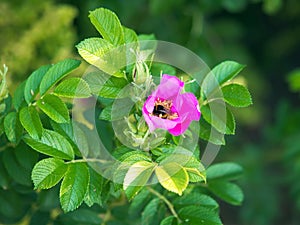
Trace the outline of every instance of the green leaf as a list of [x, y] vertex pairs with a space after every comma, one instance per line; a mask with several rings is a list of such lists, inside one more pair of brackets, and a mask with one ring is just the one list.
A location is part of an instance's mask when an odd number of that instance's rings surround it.
[[239, 205], [242, 203], [244, 196], [242, 191], [238, 185], [228, 182], [224, 181], [217, 181], [215, 182], [210, 182], [208, 186], [208, 189], [217, 196], [223, 200], [233, 205]]
[[50, 122], [53, 129], [67, 139], [68, 142], [72, 145], [74, 152], [77, 156], [82, 156], [82, 153], [88, 152], [89, 148], [88, 146], [88, 142], [87, 138], [85, 134], [78, 125], [78, 124], [74, 122], [62, 123], [57, 123], [52, 120]]
[[91, 91], [88, 85], [83, 79], [77, 78], [70, 78], [66, 80], [65, 80], [62, 82], [55, 88], [54, 93], [55, 95], [68, 98], [87, 98], [91, 96]]
[[42, 135], [40, 139], [34, 139], [27, 135], [23, 138], [26, 143], [31, 147], [37, 151], [44, 154], [55, 157], [63, 159], [70, 160], [74, 159], [74, 153], [71, 145], [63, 136], [56, 132], [49, 130], [44, 129]]
[[32, 102], [39, 91], [39, 88], [41, 81], [46, 73], [51, 67], [51, 65], [45, 65], [34, 71], [28, 78], [25, 85], [24, 94], [25, 99], [28, 104]]
[[75, 211], [65, 214], [60, 214], [58, 218], [58, 222], [59, 221], [63, 224], [73, 224], [78, 225], [76, 224], [87, 225], [98, 225], [102, 224], [102, 220], [98, 212], [95, 212], [89, 209], [79, 209]]
[[206, 170], [207, 179], [210, 183], [211, 180], [233, 180], [238, 178], [243, 174], [243, 170], [241, 166], [235, 163], [230, 162], [227, 162], [223, 163], [219, 163], [211, 166]]
[[160, 220], [163, 215], [165, 210], [164, 206], [159, 198], [155, 198], [150, 201], [150, 202], [145, 208], [142, 214], [141, 223], [141, 224], [146, 225], [158, 225]]
[[[204, 170], [204, 168], [200, 162], [199, 165], [199, 166], [191, 167], [184, 167], [186, 170], [189, 176], [189, 181], [192, 182], [196, 182], [205, 181], [206, 183], [206, 178]], [[200, 168], [201, 168], [202, 166], [203, 170], [199, 169], [200, 166]]]
[[91, 89], [93, 94], [98, 95], [101, 97], [108, 98], [123, 98], [128, 96], [128, 94], [125, 90], [124, 86], [128, 85], [128, 81], [123, 78], [119, 78], [110, 76], [104, 73], [91, 73], [84, 77], [84, 78], [89, 85]]
[[205, 78], [202, 84], [204, 94], [207, 96], [210, 96], [216, 88], [220, 87], [221, 85], [235, 77], [245, 66], [233, 61], [226, 61], [219, 64], [215, 67], [212, 70]]
[[120, 48], [114, 48], [114, 46], [107, 41], [101, 38], [89, 38], [82, 41], [76, 46], [80, 55], [84, 59], [90, 64], [98, 68], [102, 71], [108, 74], [118, 77], [124, 77], [124, 73], [120, 72], [120, 67], [124, 66], [124, 62], [125, 58], [123, 57], [125, 52], [122, 52], [125, 50], [124, 47]]
[[222, 223], [217, 212], [215, 210], [204, 207], [198, 206], [189, 206], [182, 208], [178, 213], [182, 221], [187, 221], [189, 225], [222, 225]]
[[133, 43], [138, 41], [138, 39], [137, 35], [134, 30], [128, 28], [123, 26], [123, 30], [125, 43]]
[[15, 148], [15, 153], [17, 161], [19, 162], [22, 167], [31, 173], [32, 170], [34, 166], [37, 162], [39, 157], [39, 154], [28, 146], [26, 143], [22, 142]]
[[62, 208], [65, 212], [73, 211], [81, 205], [83, 201], [87, 191], [89, 182], [89, 172], [88, 168], [85, 163], [72, 163], [68, 165], [68, 169], [62, 182], [60, 189], [60, 200]]
[[13, 105], [17, 111], [18, 111], [20, 107], [21, 107], [25, 100], [24, 97], [24, 91], [26, 82], [25, 81], [21, 83], [17, 88], [14, 93], [13, 100]]
[[[3, 162], [7, 172], [9, 175], [16, 183], [21, 184], [27, 186], [31, 186], [32, 184], [30, 177], [30, 171], [32, 167], [31, 168], [25, 167], [21, 164], [22, 160], [21, 162], [17, 157], [17, 152], [16, 154], [17, 149], [7, 149], [3, 154]], [[26, 151], [24, 152], [28, 154], [23, 158], [24, 162], [26, 160], [27, 162], [32, 159], [32, 156], [28, 150], [24, 149], [18, 149], [18, 151]]]
[[200, 120], [200, 128], [199, 137], [204, 140], [208, 141], [216, 145], [225, 145], [225, 143], [224, 134], [223, 134], [219, 132], [213, 127], [204, 120], [203, 117]]
[[79, 66], [81, 62], [79, 60], [71, 59], [66, 59], [64, 60], [59, 62], [53, 65], [46, 73], [42, 79], [40, 85], [40, 94], [43, 95], [54, 85], [60, 80], [64, 77], [69, 73], [75, 69]]
[[161, 221], [160, 225], [177, 225], [178, 223], [177, 224], [177, 220], [174, 216], [170, 216], [168, 217], [167, 217]]
[[178, 195], [182, 195], [183, 192], [186, 188], [188, 184], [189, 180], [188, 174], [186, 170], [181, 166], [178, 163], [172, 162], [160, 165], [155, 168], [155, 173], [158, 179], [160, 184], [167, 190], [178, 194]]
[[208, 208], [214, 209], [218, 209], [219, 207], [218, 203], [215, 200], [209, 196], [198, 192], [191, 192], [193, 193], [189, 193], [177, 198], [173, 201], [174, 206], [180, 208], [193, 205], [198, 206], [202, 206]]
[[234, 134], [235, 132], [235, 121], [233, 115], [230, 110], [226, 107], [225, 103], [221, 101], [214, 101], [207, 105], [202, 105], [201, 108], [201, 112], [204, 119], [210, 124], [218, 131], [221, 133], [228, 134]]
[[134, 104], [131, 100], [125, 99], [123, 100], [125, 101], [119, 100], [116, 105], [116, 101], [114, 105], [110, 105], [104, 108], [101, 112], [99, 116], [99, 119], [109, 121], [114, 121], [118, 120], [123, 119], [128, 116], [131, 109], [134, 105]]
[[125, 79], [121, 78], [111, 77], [106, 81], [100, 90], [98, 94], [100, 96], [106, 98], [122, 98], [126, 97], [128, 93], [122, 92], [122, 90], [128, 83]]
[[114, 179], [115, 183], [123, 183], [128, 170], [133, 164], [138, 162], [141, 161], [151, 162], [151, 158], [146, 154], [142, 152], [132, 151], [123, 154], [118, 160], [120, 163], [115, 164], [116, 168], [114, 172]]
[[90, 180], [87, 192], [84, 199], [84, 201], [90, 208], [93, 204], [97, 204], [102, 205], [101, 192], [102, 192], [103, 180], [102, 176], [96, 172], [96, 171], [89, 167]]
[[222, 91], [225, 102], [226, 102], [231, 105], [237, 107], [246, 107], [252, 104], [252, 99], [250, 94], [246, 87], [242, 86], [243, 85], [233, 83], [222, 87]]
[[190, 92], [194, 94], [197, 98], [198, 100], [200, 97], [200, 93], [201, 93], [199, 84], [197, 82], [194, 78], [193, 80], [188, 80], [185, 82], [184, 89], [185, 92]]
[[22, 108], [19, 114], [20, 121], [23, 126], [32, 138], [37, 139], [41, 138], [43, 130], [42, 124], [38, 113], [35, 108], [36, 107], [30, 106], [28, 107], [26, 107]]
[[131, 151], [122, 155], [118, 160], [122, 162], [125, 162], [130, 165], [134, 164], [136, 162], [142, 161], [146, 161], [150, 162], [152, 161], [150, 156], [144, 152], [140, 151]]
[[115, 13], [107, 9], [103, 8], [99, 8], [91, 12], [90, 13], [89, 17], [92, 23], [104, 39], [110, 42], [111, 44], [116, 45], [120, 45], [124, 43], [124, 37], [123, 28], [118, 18]]
[[140, 213], [148, 203], [151, 199], [151, 195], [149, 191], [145, 188], [144, 188], [134, 197], [129, 206], [128, 213], [130, 216], [139, 217], [140, 217]]
[[199, 162], [195, 156], [193, 156], [193, 153], [186, 149], [177, 146], [177, 147], [174, 148], [174, 150], [164, 155], [160, 158], [165, 157], [161, 162], [161, 164], [165, 164], [171, 162], [177, 163], [178, 164], [184, 168], [187, 172], [189, 177], [189, 181], [192, 182], [206, 181], [205, 169], [203, 165]]
[[236, 124], [235, 119], [230, 109], [226, 107], [226, 134], [235, 134]]
[[48, 116], [53, 120], [58, 123], [65, 123], [69, 122], [70, 118], [69, 117], [69, 112], [64, 102], [58, 97], [54, 95], [48, 94], [41, 99], [37, 101], [37, 106]]
[[140, 161], [135, 163], [130, 167], [125, 176], [123, 184], [123, 188], [128, 198], [131, 199], [145, 186], [152, 175], [154, 171], [155, 165], [155, 164], [150, 162], [144, 161]]
[[9, 115], [8, 113], [4, 119], [4, 130], [7, 137], [9, 141], [15, 144], [18, 144], [21, 138], [23, 131], [22, 126], [19, 120], [19, 116], [18, 113], [14, 112], [10, 112]]
[[31, 177], [35, 187], [35, 189], [39, 188], [40, 189], [48, 189], [54, 186], [62, 179], [65, 174], [68, 167], [67, 166], [64, 162], [64, 161], [59, 159], [53, 158], [48, 158], [38, 162], [34, 167], [32, 171], [32, 175]]
[[161, 63], [154, 63], [151, 65], [150, 72], [151, 70], [151, 75], [155, 76], [159, 76], [158, 77], [162, 74], [165, 74], [176, 75], [176, 71], [175, 68], [167, 64]]

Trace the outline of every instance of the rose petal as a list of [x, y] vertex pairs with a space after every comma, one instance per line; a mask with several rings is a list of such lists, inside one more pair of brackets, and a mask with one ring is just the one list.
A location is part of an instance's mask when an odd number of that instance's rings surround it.
[[178, 123], [179, 122], [175, 120], [163, 119], [159, 117], [155, 116], [150, 116], [151, 123], [152, 123], [155, 128], [159, 128], [167, 130], [170, 129], [174, 128]]
[[197, 98], [191, 93], [184, 93], [180, 95], [179, 95], [174, 103], [174, 107], [178, 110], [178, 113], [183, 120], [184, 118], [184, 117], [188, 116], [190, 120], [199, 120], [201, 115]]
[[144, 104], [145, 109], [148, 113], [152, 113], [153, 109], [154, 109], [156, 97], [151, 95], [147, 98], [147, 99]]
[[173, 128], [168, 130], [172, 135], [177, 136], [181, 135], [182, 134], [186, 131], [189, 126], [191, 122], [191, 120], [187, 118], [186, 119], [183, 123], [179, 123]]
[[165, 99], [171, 100], [175, 98], [179, 95], [183, 87], [184, 83], [175, 76], [171, 76], [164, 74], [159, 85], [158, 86], [155, 92], [152, 93], [153, 96], [155, 96]]

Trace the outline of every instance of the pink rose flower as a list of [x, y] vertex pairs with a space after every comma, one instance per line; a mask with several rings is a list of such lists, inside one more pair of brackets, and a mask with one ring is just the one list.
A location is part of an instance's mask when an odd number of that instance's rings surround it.
[[172, 135], [177, 136], [185, 132], [188, 127], [193, 120], [199, 121], [201, 114], [198, 102], [196, 97], [191, 93], [181, 93], [184, 83], [176, 77], [164, 74], [162, 78], [160, 83], [155, 91], [148, 97], [143, 106], [142, 112], [150, 131], [151, 132], [158, 128], [164, 129], [169, 131]]

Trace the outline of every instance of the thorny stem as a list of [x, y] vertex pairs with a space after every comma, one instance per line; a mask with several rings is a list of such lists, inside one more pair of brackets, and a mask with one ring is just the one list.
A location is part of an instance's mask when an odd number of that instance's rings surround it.
[[174, 208], [173, 204], [164, 196], [155, 190], [148, 186], [147, 188], [151, 193], [155, 195], [165, 203], [168, 207], [170, 211], [173, 215], [178, 221], [179, 222], [181, 222], [181, 220], [178, 215]]

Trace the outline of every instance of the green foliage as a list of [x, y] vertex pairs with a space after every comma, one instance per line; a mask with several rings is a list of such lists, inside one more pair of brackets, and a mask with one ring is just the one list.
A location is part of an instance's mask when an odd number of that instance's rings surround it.
[[26, 101], [28, 104], [32, 102], [38, 93], [40, 88], [40, 84], [44, 76], [51, 67], [51, 65], [45, 65], [34, 71], [28, 78], [25, 85], [24, 92], [24, 97]]
[[239, 186], [235, 184], [227, 182], [223, 182], [222, 181], [218, 182], [211, 182], [209, 185], [209, 190], [217, 196], [223, 200], [233, 205], [239, 205], [242, 203], [243, 199], [244, 198], [243, 193]]
[[50, 118], [54, 121], [58, 123], [65, 123], [69, 122], [70, 118], [69, 117], [69, 113], [67, 107], [63, 101], [58, 97], [54, 95], [48, 94], [44, 96], [42, 97], [44, 98], [39, 99], [36, 103], [39, 108]]
[[89, 16], [92, 23], [104, 39], [108, 41], [112, 44], [116, 46], [124, 43], [124, 36], [123, 29], [120, 22], [118, 18], [114, 13], [107, 9], [101, 8], [95, 10], [91, 12]]
[[28, 145], [37, 151], [44, 154], [55, 157], [63, 159], [67, 159], [70, 160], [74, 158], [74, 153], [71, 144], [62, 136], [58, 133], [54, 131], [44, 129], [42, 135], [40, 139], [35, 139], [26, 134], [23, 138], [23, 139]]
[[182, 193], [186, 188], [188, 184], [189, 180], [188, 178], [188, 174], [185, 168], [182, 167], [178, 164], [174, 162], [170, 162], [170, 163], [163, 164], [157, 167], [155, 171], [157, 177], [161, 185], [166, 189], [177, 194], [182, 195]]
[[[9, 94], [5, 92], [6, 83], [1, 70], [0, 126], [4, 129], [5, 136], [0, 136], [5, 142], [0, 158], [4, 163], [0, 168], [1, 187], [10, 188], [11, 195], [16, 190], [29, 195], [32, 206], [38, 205], [38, 210], [34, 207], [28, 212], [31, 225], [42, 221], [46, 224], [141, 224], [146, 225], [173, 224], [222, 224], [219, 215], [219, 206], [212, 196], [216, 196], [232, 205], [240, 205], [244, 197], [241, 189], [233, 182], [241, 173], [241, 167], [232, 163], [217, 164], [210, 167], [206, 171], [199, 158], [198, 136], [205, 141], [218, 145], [225, 145], [224, 134], [235, 134], [235, 120], [227, 104], [237, 107], [245, 107], [252, 103], [251, 97], [246, 87], [241, 84], [229, 83], [245, 66], [233, 61], [226, 61], [216, 66], [206, 77], [200, 86], [187, 79], [186, 91], [196, 94], [200, 104], [202, 115], [199, 132], [192, 126], [180, 137], [173, 137], [160, 131], [150, 132], [142, 115], [142, 105], [155, 85], [152, 75], [158, 77], [163, 73], [182, 73], [171, 66], [160, 63], [151, 63], [157, 42], [147, 45], [132, 43], [138, 40], [154, 40], [154, 35], [138, 35], [132, 30], [122, 25], [115, 13], [107, 9], [100, 8], [90, 12], [89, 18], [102, 38], [87, 38], [76, 46], [80, 55], [89, 63], [102, 71], [87, 74], [84, 78], [65, 78], [68, 74], [79, 68], [81, 61], [67, 58], [52, 65], [43, 66], [33, 72], [16, 90], [12, 98], [13, 108], [9, 103]], [[69, 103], [77, 97], [83, 103], [89, 98], [97, 99], [95, 111], [81, 108], [79, 121], [75, 122], [76, 116], [71, 117], [69, 110], [73, 105]], [[133, 147], [123, 146], [121, 138], [107, 129], [120, 121], [126, 123], [122, 133]], [[111, 103], [116, 99], [121, 102], [130, 98], [121, 109]], [[95, 140], [102, 135], [110, 142], [109, 147]], [[60, 206], [65, 214], [57, 210], [58, 202], [52, 202], [59, 195]], [[89, 135], [91, 130], [102, 131], [94, 137]], [[219, 88], [224, 94], [216, 97], [215, 93]], [[130, 51], [124, 47], [126, 43], [131, 43]], [[194, 145], [189, 144], [194, 140], [193, 131], [197, 139]], [[97, 120], [94, 127], [89, 125], [92, 120]], [[232, 7], [229, 2], [223, 1], [228, 8]], [[138, 58], [139, 54], [146, 55], [145, 59]], [[0, 215], [7, 212], [0, 207]], [[124, 64], [125, 55], [130, 64]], [[98, 122], [98, 117], [108, 123]], [[115, 157], [105, 157], [108, 153]], [[53, 218], [52, 212], [59, 214]], [[23, 212], [20, 208], [20, 219]], [[32, 181], [35, 187], [32, 191]], [[122, 216], [128, 214], [128, 219]], [[15, 187], [13, 181], [19, 185]]]
[[244, 198], [243, 193], [239, 186], [233, 183], [232, 183], [228, 181], [234, 180], [238, 178], [242, 175], [243, 172], [242, 167], [234, 163], [219, 163], [221, 164], [216, 164], [212, 166], [207, 169], [208, 189], [217, 196], [221, 198], [223, 200], [231, 204], [235, 205], [239, 205], [242, 203], [243, 199]]
[[63, 160], [58, 159], [54, 158], [48, 158], [38, 162], [35, 166], [32, 171], [32, 180], [34, 184], [35, 188], [44, 189], [48, 189], [54, 186], [63, 178], [65, 174], [67, 169], [67, 165], [65, 165]]
[[201, 207], [201, 206], [195, 207], [197, 206], [188, 206], [183, 208], [179, 211], [179, 215], [186, 223], [187, 224], [195, 225], [206, 224], [217, 225], [222, 224], [222, 223], [215, 210], [213, 210]]
[[109, 98], [114, 98], [112, 99], [126, 97], [126, 93], [121, 93], [122, 89], [129, 83], [125, 80], [126, 79], [120, 78], [111, 77], [104, 83], [102, 87], [99, 91], [99, 93], [98, 93], [100, 97]]
[[93, 204], [97, 204], [102, 205], [102, 198], [101, 194], [103, 189], [104, 184], [104, 180], [102, 176], [91, 168], [89, 168], [89, 173], [90, 177], [88, 187], [88, 189], [85, 196], [84, 201], [87, 205], [91, 207]]
[[[224, 102], [214, 102], [213, 108], [212, 112], [208, 106], [209, 105], [204, 105], [201, 107], [201, 111], [204, 119], [210, 124], [218, 131], [221, 133], [226, 134], [234, 134], [235, 132], [235, 120], [230, 110], [227, 108], [224, 109]], [[223, 115], [225, 114], [226, 116]]]
[[3, 124], [4, 124], [4, 130], [7, 137], [9, 141], [10, 141], [13, 143], [18, 144], [21, 138], [23, 130], [22, 131], [22, 126], [19, 119], [18, 113], [14, 112], [10, 112], [10, 113], [5, 116]]
[[[4, 166], [6, 170], [8, 175], [18, 184], [20, 184], [31, 188], [32, 184], [30, 177], [30, 174], [33, 167], [37, 160], [38, 155], [34, 152], [32, 150], [28, 150], [25, 146], [22, 145], [15, 149], [10, 148], [6, 150], [3, 154], [3, 158]], [[8, 184], [5, 185], [7, 189]], [[19, 172], [22, 171], [22, 173]]]
[[234, 163], [228, 162], [225, 163], [221, 163], [213, 165], [208, 168], [206, 172], [208, 181], [209, 180], [218, 180], [216, 179], [225, 180], [230, 180], [239, 178], [242, 175], [243, 171], [242, 167], [239, 165]]
[[65, 60], [58, 62], [60, 63], [55, 64], [46, 72], [41, 81], [40, 86], [40, 94], [43, 95], [55, 84], [59, 81], [69, 73], [73, 70], [77, 68], [80, 64], [81, 62], [78, 60], [71, 59], [67, 59]]
[[232, 79], [239, 73], [240, 73], [245, 66], [233, 61], [225, 61], [218, 65], [213, 68], [211, 72], [206, 78], [203, 83], [204, 90], [203, 91], [206, 96], [210, 96], [218, 87], [223, 85], [226, 81], [228, 81]]
[[57, 86], [54, 91], [54, 94], [61, 97], [72, 98], [86, 98], [91, 97], [91, 93], [90, 89], [88, 85], [83, 79], [77, 78], [71, 78], [64, 81]]
[[37, 139], [41, 138], [43, 130], [43, 128], [39, 115], [37, 111], [33, 106], [28, 106], [30, 107], [26, 107], [22, 108], [19, 114], [20, 121], [22, 125], [28, 133], [32, 138]]
[[154, 198], [148, 203], [143, 212], [141, 220], [142, 224], [149, 225], [158, 225], [160, 220], [162, 219], [162, 214], [163, 216], [164, 212], [165, 209], [161, 207], [163, 206], [161, 200], [158, 198]]
[[132, 199], [147, 183], [153, 173], [155, 168], [155, 164], [145, 161], [139, 161], [130, 166], [130, 167], [126, 173], [125, 177], [124, 178], [123, 188], [128, 198], [128, 199]]
[[205, 78], [202, 85], [203, 89], [201, 91], [202, 100], [201, 111], [204, 120], [200, 121], [201, 126], [200, 131], [200, 137], [213, 143], [219, 145], [225, 145], [224, 134], [235, 134], [236, 125], [234, 116], [229, 107], [225, 103], [235, 107], [246, 107], [252, 104], [252, 98], [247, 88], [240, 84], [232, 83], [228, 83], [240, 73], [245, 66], [233, 61], [226, 61], [214, 67], [210, 73]]
[[101, 224], [102, 220], [96, 212], [86, 209], [77, 209], [79, 210], [62, 215], [61, 214], [58, 220], [62, 223], [65, 224], [75, 224], [96, 225]]
[[24, 100], [24, 91], [26, 83], [24, 82], [22, 82], [17, 88], [14, 93], [13, 100], [13, 104], [14, 108], [18, 111], [20, 107], [21, 107], [24, 102], [25, 98]]
[[242, 85], [233, 83], [234, 84], [230, 84], [223, 86], [221, 90], [222, 90], [223, 96], [225, 101], [232, 106], [237, 107], [246, 107], [252, 104], [252, 101], [251, 96], [248, 90], [243, 86]]
[[72, 163], [68, 165], [68, 168], [65, 177], [62, 182], [60, 189], [60, 200], [62, 208], [65, 212], [73, 211], [74, 210], [79, 207], [79, 206], [83, 201], [86, 193], [88, 189], [89, 179], [89, 174], [88, 167], [83, 163]]
[[200, 130], [199, 134], [200, 138], [204, 140], [209, 141], [214, 144], [217, 145], [225, 145], [225, 141], [224, 136], [223, 134], [219, 132], [213, 127], [203, 119], [203, 116], [200, 120]]

